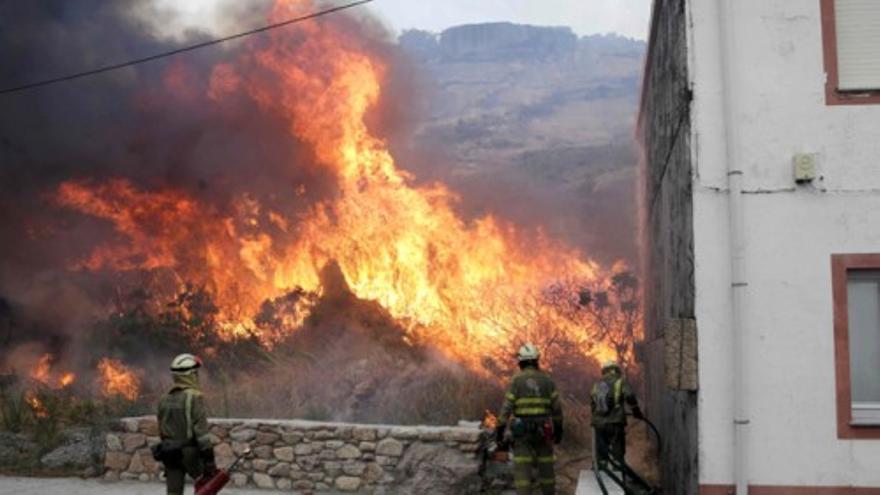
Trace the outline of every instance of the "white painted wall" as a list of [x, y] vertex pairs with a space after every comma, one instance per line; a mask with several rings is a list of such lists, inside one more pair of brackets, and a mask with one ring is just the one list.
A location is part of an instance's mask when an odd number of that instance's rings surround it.
[[[740, 166], [744, 171], [745, 207], [747, 291], [743, 321], [747, 348], [746, 399], [751, 422], [747, 440], [749, 484], [766, 485], [880, 486], [880, 440], [837, 440], [832, 296], [830, 258], [832, 253], [880, 252], [880, 105], [825, 106], [822, 36], [819, 0], [737, 0], [732, 3], [737, 42], [731, 68]], [[733, 436], [730, 317], [730, 271], [724, 128], [722, 104], [717, 0], [687, 0], [691, 20], [689, 69], [695, 95], [693, 128], [696, 315], [699, 330], [700, 374], [699, 415], [701, 484], [733, 484]], [[817, 153], [820, 179], [812, 186], [795, 186], [792, 173], [792, 155], [798, 152]]]

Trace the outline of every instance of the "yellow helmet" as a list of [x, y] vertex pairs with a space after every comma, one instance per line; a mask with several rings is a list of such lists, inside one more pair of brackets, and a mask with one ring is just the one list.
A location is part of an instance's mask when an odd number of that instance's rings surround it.
[[201, 359], [193, 354], [185, 353], [177, 356], [173, 359], [170, 368], [172, 373], [177, 374], [189, 374], [194, 372], [201, 367], [202, 363]]
[[533, 343], [527, 343], [522, 345], [517, 353], [517, 357], [519, 361], [527, 361], [538, 360], [540, 356], [540, 351]]
[[611, 368], [614, 368], [620, 370], [620, 366], [619, 365], [615, 360], [611, 359], [609, 359], [604, 362], [601, 369], [602, 371], [603, 372]]

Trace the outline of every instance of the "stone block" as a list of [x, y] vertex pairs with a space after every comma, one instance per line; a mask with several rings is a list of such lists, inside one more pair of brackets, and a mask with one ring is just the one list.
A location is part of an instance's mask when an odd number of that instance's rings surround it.
[[280, 438], [279, 434], [261, 431], [256, 433], [254, 442], [258, 445], [271, 445]]
[[158, 422], [154, 419], [143, 418], [138, 423], [138, 431], [143, 434], [149, 436], [159, 436]]
[[118, 471], [123, 471], [128, 468], [131, 461], [131, 455], [123, 452], [107, 452], [105, 455], [105, 459], [104, 464], [107, 469]]
[[362, 452], [374, 452], [376, 448], [376, 443], [374, 442], [368, 442], [364, 441], [366, 442], [361, 442], [358, 447]]
[[228, 433], [227, 429], [223, 427], [218, 425], [210, 426], [210, 433], [221, 439], [224, 439], [228, 437]]
[[132, 455], [131, 460], [128, 467], [127, 466], [127, 471], [131, 473], [139, 474], [144, 472], [144, 468], [143, 464], [141, 460], [141, 456], [137, 455]]
[[266, 445], [261, 445], [253, 449], [253, 453], [255, 457], [262, 459], [271, 459], [273, 456], [273, 447]]
[[442, 435], [440, 431], [434, 430], [425, 430], [419, 433], [419, 439], [426, 442], [439, 441], [442, 439]]
[[406, 440], [411, 439], [415, 439], [419, 437], [419, 432], [416, 428], [398, 427], [393, 427], [390, 432], [390, 436], [391, 436], [397, 439]]
[[289, 462], [293, 462], [295, 455], [295, 451], [293, 447], [281, 447], [273, 450], [274, 457], [282, 461]]
[[384, 469], [379, 464], [375, 463], [368, 463], [365, 467], [364, 471], [361, 476], [365, 482], [369, 483], [373, 483], [378, 481], [383, 478], [384, 473]]
[[249, 444], [242, 442], [233, 441], [232, 446], [233, 452], [238, 456], [244, 454], [249, 448]]
[[230, 433], [230, 437], [237, 442], [249, 442], [255, 438], [257, 434], [256, 430], [252, 428], [243, 427], [233, 429]]
[[324, 446], [329, 449], [338, 449], [345, 445], [345, 442], [344, 442], [340, 440], [329, 440], [325, 442], [324, 441]]
[[376, 440], [377, 436], [376, 430], [371, 428], [355, 428], [352, 433], [353, 439], [359, 441], [371, 441]]
[[339, 490], [345, 492], [354, 492], [358, 490], [361, 486], [361, 482], [360, 478], [351, 476], [341, 476], [335, 480], [335, 487]]
[[262, 459], [255, 459], [252, 463], [254, 470], [260, 472], [267, 472], [270, 467], [276, 463], [272, 460]]
[[306, 456], [312, 454], [313, 450], [311, 445], [307, 444], [298, 444], [293, 448], [295, 456]]
[[253, 480], [257, 487], [264, 489], [271, 489], [276, 488], [272, 477], [267, 474], [263, 473], [253, 473]]
[[112, 433], [108, 433], [106, 437], [106, 447], [107, 451], [111, 452], [115, 452], [122, 451], [123, 449], [122, 443], [118, 435]]
[[365, 472], [366, 464], [362, 462], [347, 462], [342, 465], [342, 470], [346, 475], [355, 476], [360, 476]]
[[232, 448], [229, 444], [224, 442], [214, 446], [214, 452], [217, 462], [219, 466], [227, 466], [233, 462], [234, 462], [236, 455]]
[[232, 484], [236, 487], [243, 487], [247, 485], [248, 479], [248, 475], [244, 473], [239, 472], [235, 472], [231, 474], [231, 480]]
[[281, 462], [271, 467], [267, 473], [274, 477], [288, 477], [290, 473], [290, 464], [287, 462]]
[[399, 441], [393, 438], [385, 438], [378, 442], [376, 449], [376, 454], [382, 456], [400, 456], [403, 452], [403, 444]]
[[292, 486], [292, 481], [289, 479], [283, 478], [276, 481], [276, 485], [278, 489], [283, 491], [287, 491], [291, 490]]
[[314, 487], [314, 482], [307, 480], [297, 480], [292, 483], [292, 489], [294, 490], [307, 491], [311, 491]]
[[122, 439], [123, 449], [125, 452], [129, 453], [133, 452], [146, 444], [146, 435], [139, 433], [134, 433], [130, 434], [124, 435]]
[[347, 441], [347, 440], [351, 440], [354, 428], [351, 426], [341, 426], [336, 429], [335, 434], [336, 438]]
[[335, 452], [336, 456], [340, 459], [355, 459], [360, 458], [361, 454], [360, 450], [355, 447], [351, 445], [344, 445]]
[[296, 464], [306, 471], [312, 471], [317, 468], [320, 464], [318, 457], [314, 455], [304, 456], [296, 458]]
[[323, 470], [326, 475], [333, 477], [338, 476], [342, 471], [342, 463], [335, 461], [327, 461], [323, 463]]
[[151, 475], [155, 475], [159, 473], [161, 469], [161, 465], [153, 459], [151, 450], [148, 448], [144, 448], [137, 451], [133, 456], [139, 457], [143, 468], [143, 472]]
[[300, 443], [304, 438], [303, 433], [299, 432], [286, 432], [281, 435], [282, 442], [288, 445], [292, 445]]

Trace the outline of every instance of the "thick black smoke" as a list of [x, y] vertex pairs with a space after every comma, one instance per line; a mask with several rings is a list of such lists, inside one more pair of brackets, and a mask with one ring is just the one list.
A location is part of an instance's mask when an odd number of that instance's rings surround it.
[[[90, 77], [0, 96], [0, 296], [16, 319], [37, 322], [26, 334], [63, 334], [78, 330], [95, 312], [95, 305], [107, 301], [116, 285], [116, 275], [83, 274], [68, 270], [71, 263], [85, 256], [98, 241], [112, 239], [112, 228], [105, 222], [59, 208], [52, 199], [52, 193], [62, 181], [125, 178], [141, 189], [173, 188], [184, 191], [222, 215], [242, 193], [257, 194], [266, 208], [290, 213], [334, 192], [327, 170], [315, 165], [311, 150], [289, 135], [289, 123], [242, 95], [230, 97], [219, 103], [207, 97], [211, 70], [218, 62], [233, 61], [247, 43], [260, 43], [259, 36], [252, 40], [217, 46]], [[190, 32], [185, 40], [160, 36], [145, 15], [160, 19], [163, 14], [146, 1], [52, 0], [37, 2], [0, 2], [0, 87], [9, 87], [142, 57], [207, 39], [206, 33]], [[265, 23], [265, 11], [235, 12], [243, 28]]]

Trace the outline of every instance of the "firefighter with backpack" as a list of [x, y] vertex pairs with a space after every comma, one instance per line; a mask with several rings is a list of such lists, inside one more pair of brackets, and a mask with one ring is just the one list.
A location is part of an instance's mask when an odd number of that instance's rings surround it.
[[153, 456], [165, 466], [167, 495], [182, 495], [184, 491], [184, 482], [187, 473], [195, 480], [203, 475], [208, 479], [217, 473], [212, 443], [210, 439], [206, 405], [200, 389], [198, 371], [202, 364], [199, 358], [191, 354], [181, 354], [174, 358], [171, 365], [173, 387], [160, 399], [157, 416], [161, 442], [153, 448]]
[[593, 426], [597, 450], [597, 462], [604, 465], [608, 461], [609, 455], [623, 463], [625, 458], [626, 434], [626, 414], [625, 405], [629, 405], [633, 416], [638, 419], [645, 419], [639, 407], [638, 402], [619, 365], [613, 361], [608, 361], [602, 365], [602, 377], [594, 384], [591, 394], [591, 410], [592, 414], [591, 425]]
[[[551, 377], [539, 368], [540, 352], [535, 345], [528, 343], [520, 347], [517, 358], [521, 372], [515, 375], [507, 392], [499, 415], [496, 431], [498, 445], [505, 445], [504, 435], [508, 422], [513, 440], [514, 484], [518, 495], [530, 495], [535, 484], [543, 495], [551, 495], [555, 493], [554, 444], [561, 442], [563, 431], [563, 417], [559, 394]], [[538, 475], [533, 477], [533, 469]]]

